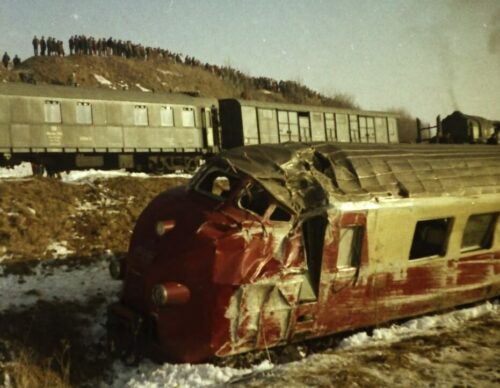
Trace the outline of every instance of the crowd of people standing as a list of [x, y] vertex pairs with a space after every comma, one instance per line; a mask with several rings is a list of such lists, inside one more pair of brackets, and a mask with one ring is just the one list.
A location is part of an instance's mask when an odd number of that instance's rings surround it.
[[[301, 95], [308, 97], [323, 98], [320, 94], [295, 81], [280, 81], [267, 77], [251, 77], [229, 66], [221, 66], [202, 62], [194, 57], [173, 52], [167, 49], [150, 47], [127, 40], [115, 39], [111, 37], [107, 38], [99, 38], [83, 35], [72, 35], [68, 41], [69, 55], [110, 56], [115, 56], [127, 58], [137, 58], [143, 60], [165, 60], [205, 69], [225, 81], [230, 82], [243, 89], [251, 88], [268, 90], [272, 92], [281, 93], [286, 96]], [[63, 41], [50, 36], [46, 38], [42, 35], [40, 39], [35, 35], [32, 41], [34, 56], [66, 56]], [[6, 52], [1, 60], [6, 69], [11, 66], [10, 58]], [[16, 54], [12, 63], [14, 68], [19, 66], [21, 61]]]

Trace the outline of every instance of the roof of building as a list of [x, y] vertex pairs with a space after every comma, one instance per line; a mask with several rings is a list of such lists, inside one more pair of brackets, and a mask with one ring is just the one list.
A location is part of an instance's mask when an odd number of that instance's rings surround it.
[[459, 196], [478, 195], [492, 193], [500, 193], [500, 154], [498, 147], [485, 145], [451, 145], [433, 144], [397, 145], [321, 143], [312, 144], [294, 143], [288, 143], [279, 145], [261, 145], [242, 147], [220, 153], [219, 160], [248, 175], [260, 182], [278, 201], [297, 213], [314, 209], [336, 201], [357, 201], [378, 198], [393, 198]]

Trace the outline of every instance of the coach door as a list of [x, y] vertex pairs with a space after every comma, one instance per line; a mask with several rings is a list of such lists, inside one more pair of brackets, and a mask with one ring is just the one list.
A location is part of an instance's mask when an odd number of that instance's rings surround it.
[[214, 147], [214, 133], [211, 108], [206, 107], [201, 109], [202, 122], [202, 126], [203, 140], [204, 147]]
[[295, 311], [295, 323], [293, 329], [292, 337], [306, 336], [315, 330], [318, 307], [318, 300], [320, 291], [320, 284], [323, 259], [324, 243], [328, 220], [326, 212], [306, 219], [302, 224], [302, 230], [304, 250], [306, 265], [306, 270], [304, 274]]

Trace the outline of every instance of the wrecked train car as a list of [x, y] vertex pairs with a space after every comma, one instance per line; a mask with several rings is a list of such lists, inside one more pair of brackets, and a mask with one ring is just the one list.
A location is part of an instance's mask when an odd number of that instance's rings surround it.
[[199, 362], [214, 356], [222, 357], [417, 315], [497, 296], [500, 292], [500, 154], [487, 146], [435, 145], [290, 144], [260, 145], [239, 148], [224, 152], [200, 169], [187, 186], [163, 192], [148, 205], [137, 222], [126, 259], [112, 266], [114, 276], [124, 279], [120, 301], [109, 307], [108, 323], [111, 342], [126, 352], [143, 351], [154, 357], [181, 362]]

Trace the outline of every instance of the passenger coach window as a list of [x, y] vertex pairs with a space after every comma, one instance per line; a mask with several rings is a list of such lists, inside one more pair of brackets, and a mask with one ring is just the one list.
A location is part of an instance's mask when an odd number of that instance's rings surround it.
[[336, 141], [337, 139], [335, 128], [334, 114], [332, 113], [326, 113], [324, 114], [325, 118], [325, 126], [327, 138], [328, 141]]
[[57, 101], [52, 101], [46, 100], [44, 106], [44, 110], [45, 122], [50, 123], [61, 123], [61, 116], [60, 103]]
[[137, 105], [135, 106], [134, 107], [134, 121], [135, 125], [140, 126], [147, 126], [148, 124], [148, 115], [147, 106]]
[[194, 109], [192, 108], [186, 108], [186, 107], [182, 109], [182, 123], [183, 127], [195, 127], [195, 122]]
[[492, 213], [488, 214], [479, 214], [470, 216], [467, 222], [462, 239], [461, 250], [463, 252], [491, 248], [493, 240], [494, 232], [498, 217], [498, 213]]
[[162, 106], [160, 110], [161, 118], [161, 126], [173, 127], [174, 125], [174, 118], [173, 111], [172, 107], [168, 106]]
[[353, 226], [340, 229], [340, 235], [339, 248], [337, 262], [337, 268], [341, 268], [358, 267], [361, 261], [361, 250], [363, 234], [363, 226]]
[[446, 252], [448, 236], [451, 230], [452, 218], [443, 218], [439, 219], [427, 220], [417, 222], [410, 253], [410, 259], [415, 259], [432, 256], [445, 256]]
[[77, 102], [76, 105], [76, 122], [79, 124], [92, 124], [92, 113], [91, 104], [87, 102]]

